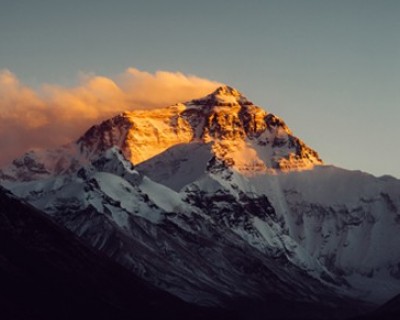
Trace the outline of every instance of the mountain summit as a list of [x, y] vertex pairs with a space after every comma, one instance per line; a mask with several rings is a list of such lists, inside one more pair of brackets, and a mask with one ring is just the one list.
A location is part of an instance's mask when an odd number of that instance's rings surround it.
[[188, 104], [203, 105], [216, 106], [222, 106], [251, 105], [252, 103], [243, 95], [236, 89], [229, 86], [222, 86], [217, 88], [214, 92], [200, 99], [198, 99], [188, 102]]
[[116, 146], [121, 149], [125, 157], [134, 165], [138, 165], [153, 158], [170, 149], [178, 148], [180, 154], [192, 153], [194, 144], [203, 148], [196, 148], [200, 160], [199, 166], [204, 168], [211, 158], [214, 166], [228, 166], [247, 175], [270, 173], [278, 171], [296, 171], [310, 169], [323, 163], [317, 153], [297, 138], [280, 118], [253, 104], [237, 90], [228, 86], [222, 86], [205, 97], [159, 109], [129, 111], [121, 114], [89, 129], [77, 142], [56, 150], [29, 153], [22, 158], [14, 161], [13, 166], [2, 174], [12, 177], [16, 175], [25, 179], [35, 179], [36, 175], [42, 176], [47, 172], [51, 174], [74, 171], [78, 164], [96, 157], [101, 153], [112, 147]]
[[86, 149], [96, 153], [116, 145], [120, 147], [127, 159], [136, 165], [151, 158], [172, 147], [193, 143], [210, 144], [212, 155], [218, 160], [248, 174], [278, 170], [286, 171], [307, 169], [322, 163], [317, 153], [292, 134], [290, 130], [282, 120], [252, 103], [235, 89], [226, 86], [220, 88], [203, 98], [194, 100], [166, 108], [154, 110], [127, 112], [90, 129], [79, 141]]

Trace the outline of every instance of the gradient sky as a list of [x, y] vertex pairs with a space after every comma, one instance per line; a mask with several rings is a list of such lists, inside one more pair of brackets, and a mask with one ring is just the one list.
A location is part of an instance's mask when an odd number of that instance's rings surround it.
[[228, 84], [240, 90], [254, 102], [283, 118], [295, 134], [316, 150], [325, 161], [348, 169], [360, 169], [377, 175], [388, 174], [400, 177], [400, 0], [336, 0], [297, 0], [195, 1], [185, 0], [153, 1], [115, 0], [111, 1], [0, 0], [0, 69], [7, 69], [15, 73], [22, 82], [34, 87], [47, 83], [71, 86], [77, 83], [80, 72], [109, 76], [119, 74], [129, 67], [152, 72], [159, 70], [179, 71]]

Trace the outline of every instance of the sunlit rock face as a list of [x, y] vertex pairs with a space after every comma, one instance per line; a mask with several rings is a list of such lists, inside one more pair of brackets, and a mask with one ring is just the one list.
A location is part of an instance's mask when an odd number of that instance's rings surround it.
[[309, 169], [322, 162], [317, 153], [292, 134], [290, 130], [283, 121], [274, 115], [255, 105], [235, 89], [226, 86], [219, 88], [211, 94], [203, 98], [161, 109], [127, 112], [91, 128], [78, 142], [90, 153], [108, 149], [112, 146], [117, 145], [122, 149], [125, 156], [134, 164], [138, 164], [151, 158], [173, 146], [195, 142], [211, 143], [213, 156], [223, 161], [242, 173], [272, 172], [277, 169], [285, 171]]
[[193, 139], [193, 131], [189, 123], [179, 115], [184, 108], [181, 106], [173, 106], [161, 109], [126, 112], [91, 128], [78, 142], [84, 151], [90, 154], [100, 151], [106, 150], [112, 146], [118, 146], [123, 152], [126, 158], [130, 160], [133, 164], [137, 164], [146, 160], [156, 155], [177, 144], [188, 143]]

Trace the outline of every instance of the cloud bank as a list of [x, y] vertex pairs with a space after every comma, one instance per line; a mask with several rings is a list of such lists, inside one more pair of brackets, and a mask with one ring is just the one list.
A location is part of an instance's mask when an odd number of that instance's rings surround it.
[[161, 107], [203, 96], [209, 93], [221, 84], [217, 82], [177, 72], [158, 71], [154, 73], [150, 73], [133, 68], [129, 68], [124, 73], [112, 78], [101, 76], [87, 75], [83, 76], [78, 86], [72, 88], [68, 88], [56, 85], [44, 85], [38, 90], [34, 90], [20, 82], [16, 75], [7, 70], [0, 71], [0, 165], [3, 165], [27, 151], [36, 148], [48, 148], [64, 144], [76, 139], [81, 135], [92, 125], [126, 110]]

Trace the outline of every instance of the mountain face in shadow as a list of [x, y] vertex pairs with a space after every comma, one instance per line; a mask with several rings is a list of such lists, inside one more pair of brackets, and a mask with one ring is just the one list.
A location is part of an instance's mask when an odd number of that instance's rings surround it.
[[0, 188], [0, 319], [155, 319], [168, 318], [183, 319], [190, 315], [191, 318], [202, 319], [210, 315], [220, 318], [226, 317], [224, 313], [218, 310], [208, 310], [191, 306], [168, 294], [153, 288], [134, 276], [116, 263], [87, 247], [71, 233], [54, 224], [46, 215], [17, 199], [3, 188]]
[[[46, 319], [167, 319], [247, 319], [250, 315], [251, 319], [263, 319], [267, 313], [270, 319], [318, 319], [327, 312], [332, 311], [327, 306], [283, 300], [277, 296], [266, 296], [264, 301], [243, 298], [228, 302], [226, 308], [206, 308], [186, 303], [161, 290], [154, 288], [102, 254], [86, 246], [70, 232], [60, 227], [50, 220], [46, 215], [22, 201], [0, 186], [0, 318], [5, 320]], [[342, 313], [347, 311], [345, 306]]]

